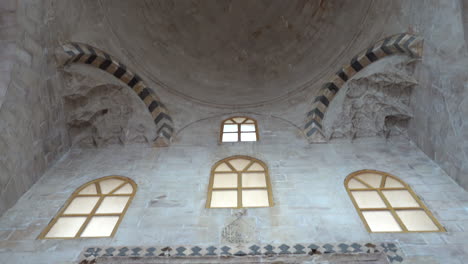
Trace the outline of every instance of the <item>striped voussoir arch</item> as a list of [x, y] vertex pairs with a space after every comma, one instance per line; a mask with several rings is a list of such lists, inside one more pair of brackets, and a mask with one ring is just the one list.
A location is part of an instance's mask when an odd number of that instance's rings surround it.
[[81, 63], [96, 67], [111, 74], [124, 83], [136, 93], [146, 106], [153, 118], [157, 131], [157, 137], [155, 140], [155, 146], [168, 146], [172, 137], [174, 132], [173, 121], [169, 114], [167, 109], [152, 89], [148, 87], [142, 79], [136, 74], [131, 71], [123, 64], [105, 52], [86, 44], [78, 43], [69, 43], [62, 46], [60, 51], [62, 56], [63, 65], [67, 65], [75, 63]]
[[367, 66], [378, 60], [391, 55], [404, 54], [414, 58], [418, 58], [422, 57], [423, 45], [423, 39], [415, 35], [406, 33], [402, 33], [385, 38], [379, 41], [353, 58], [350, 62], [341, 68], [337, 73], [333, 75], [331, 79], [323, 85], [319, 94], [314, 100], [311, 109], [307, 114], [306, 125], [305, 123], [304, 131], [309, 143], [326, 143], [328, 139], [323, 130], [322, 123], [328, 107], [331, 101], [348, 80]]

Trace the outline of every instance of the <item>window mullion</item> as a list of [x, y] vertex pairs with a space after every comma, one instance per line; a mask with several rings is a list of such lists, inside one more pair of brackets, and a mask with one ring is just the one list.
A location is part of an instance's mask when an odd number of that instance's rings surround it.
[[75, 236], [75, 238], [79, 238], [84, 230], [87, 226], [91, 220], [93, 216], [95, 216], [97, 210], [101, 204], [105, 197], [104, 193], [103, 195], [102, 193], [101, 196], [97, 202], [93, 209], [90, 213], [85, 221]]
[[380, 189], [376, 189], [376, 190], [379, 194], [394, 218], [398, 223], [403, 230], [403, 231], [407, 232], [408, 230], [401, 219], [400, 218], [397, 214], [395, 210], [391, 205]]
[[242, 208], [243, 207], [242, 202], [242, 181], [241, 172], [237, 172], [238, 182], [238, 208]]

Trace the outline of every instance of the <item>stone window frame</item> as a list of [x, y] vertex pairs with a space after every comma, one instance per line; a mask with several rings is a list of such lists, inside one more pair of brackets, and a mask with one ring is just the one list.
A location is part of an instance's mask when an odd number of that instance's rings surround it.
[[[254, 208], [266, 208], [273, 207], [274, 205], [271, 182], [268, 168], [266, 164], [262, 161], [258, 159], [248, 156], [240, 155], [236, 155], [221, 160], [215, 163], [212, 167], [211, 171], [207, 198], [205, 207], [209, 209], [231, 209]], [[215, 172], [215, 169], [222, 164], [226, 164], [235, 173], [237, 173], [237, 178], [238, 182], [237, 187], [227, 188], [213, 188]], [[259, 163], [263, 168], [262, 172], [266, 173], [265, 174], [266, 187], [242, 187], [242, 173], [246, 172], [253, 163]], [[213, 190], [237, 190], [237, 207], [211, 207], [212, 194]], [[246, 207], [242, 206], [242, 190], [267, 190], [268, 197], [268, 201], [269, 205], [267, 206]], [[234, 159], [245, 159], [251, 161], [243, 170], [239, 171], [233, 168], [234, 167], [227, 162]], [[251, 172], [261, 172], [259, 171], [248, 171]]]
[[[258, 123], [256, 119], [246, 116], [233, 116], [226, 119], [225, 119], [221, 122], [220, 137], [219, 139], [220, 143], [230, 143], [249, 142], [256, 142], [260, 140], [259, 134]], [[243, 124], [247, 124], [245, 123], [249, 121], [253, 121], [253, 123], [248, 123], [250, 124], [254, 124], [255, 130], [256, 140], [254, 141], [242, 141], [241, 138], [241, 133], [242, 135], [241, 129], [241, 125]], [[223, 127], [227, 124], [237, 124], [238, 126], [237, 128], [237, 141], [223, 141], [223, 135], [227, 133], [236, 133], [236, 132], [225, 132]], [[239, 123], [234, 119], [237, 118], [245, 118], [244, 122]], [[254, 133], [249, 131], [250, 132], [243, 132], [246, 133]], [[233, 123], [225, 123], [229, 121]]]
[[[367, 169], [354, 172], [348, 175], [345, 180], [344, 183], [346, 190], [357, 212], [369, 233], [418, 233], [441, 232], [446, 232], [446, 230], [439, 222], [436, 218], [419, 197], [412, 189], [409, 185], [399, 178], [389, 173], [375, 170], [369, 170]], [[439, 230], [430, 230], [412, 231], [407, 228], [396, 212], [402, 210], [400, 211], [409, 210], [423, 210], [438, 229]], [[402, 231], [372, 231], [368, 223], [363, 214], [363, 211], [389, 211], [400, 227]], [[386, 207], [382, 208], [360, 208], [355, 198], [352, 194], [352, 191], [376, 191], [384, 203]], [[386, 190], [405, 190], [409, 192], [412, 198], [416, 201], [419, 206], [415, 207], [395, 207], [391, 205], [389, 201], [383, 193]], [[377, 188], [371, 186], [366, 182], [356, 177], [367, 173], [377, 174], [381, 176], [380, 186]], [[387, 178], [391, 178], [399, 182], [404, 187], [384, 187]], [[354, 179], [367, 187], [365, 188], [349, 188], [349, 182]]]
[[[74, 191], [57, 214], [49, 223], [45, 229], [41, 232], [37, 239], [72, 239], [105, 238], [109, 238], [114, 237], [129, 207], [135, 196], [137, 189], [137, 184], [130, 178], [122, 176], [113, 175], [111, 176], [102, 177], [88, 182], [82, 185]], [[81, 236], [90, 222], [93, 216], [118, 216], [119, 218], [115, 224], [110, 236], [91, 236], [83, 237]], [[74, 237], [47, 237], [48, 233], [61, 217], [87, 217], [77, 232]], [[76, 197], [100, 197], [89, 214], [65, 214], [65, 212], [68, 207]], [[118, 196], [129, 197], [129, 198], [121, 213], [96, 213], [96, 212], [106, 197], [120, 197]], [[102, 194], [100, 184], [97, 183], [111, 179], [116, 179], [124, 181], [106, 194]], [[132, 192], [123, 194], [115, 194], [115, 192], [127, 184], [130, 184], [132, 188]], [[80, 192], [91, 185], [95, 185], [97, 194], [80, 194]]]

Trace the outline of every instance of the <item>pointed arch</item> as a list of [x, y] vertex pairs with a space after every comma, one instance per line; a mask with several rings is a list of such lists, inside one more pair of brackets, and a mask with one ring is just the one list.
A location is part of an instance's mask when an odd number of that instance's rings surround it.
[[92, 66], [109, 73], [124, 83], [135, 92], [145, 105], [152, 116], [157, 130], [157, 137], [155, 140], [155, 145], [160, 146], [168, 146], [174, 133], [173, 121], [169, 114], [167, 109], [158, 96], [154, 92], [142, 79], [142, 78], [129, 69], [122, 63], [107, 53], [101, 50], [86, 44], [78, 43], [69, 43], [60, 47], [56, 52], [59, 62], [64, 66], [75, 63], [80, 63]]
[[267, 165], [263, 162], [257, 159], [247, 156], [232, 156], [219, 161], [212, 167], [208, 191], [208, 195], [206, 203], [206, 208], [240, 208], [263, 207], [269, 207], [273, 206], [273, 199], [270, 179]]
[[80, 187], [72, 194], [63, 207], [44, 230], [43, 230], [37, 239], [63, 239], [82, 238], [113, 237], [127, 210], [136, 193], [137, 187], [134, 181], [129, 178], [121, 176], [108, 176], [88, 182]]
[[407, 183], [397, 177], [388, 173], [374, 170], [361, 170], [348, 175], [344, 183], [347, 191], [358, 213], [369, 232], [443, 232], [446, 231]]
[[415, 35], [407, 33], [402, 33], [385, 38], [375, 43], [367, 49], [361, 52], [351, 59], [350, 63], [345, 65], [341, 68], [323, 85], [321, 90], [312, 103], [311, 110], [307, 113], [306, 122], [304, 127], [304, 131], [309, 143], [323, 143], [329, 141], [323, 130], [322, 122], [328, 109], [330, 103], [345, 83], [357, 73], [372, 63], [376, 61], [391, 55], [404, 54], [416, 58], [422, 57], [423, 47], [423, 39]]

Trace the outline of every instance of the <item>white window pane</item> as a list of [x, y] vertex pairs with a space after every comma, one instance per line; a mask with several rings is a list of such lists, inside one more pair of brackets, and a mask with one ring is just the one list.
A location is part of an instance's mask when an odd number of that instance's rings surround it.
[[80, 191], [79, 194], [97, 194], [96, 186], [93, 182], [93, 184], [91, 184]]
[[81, 237], [107, 237], [111, 235], [114, 228], [119, 218], [118, 216], [94, 216], [88, 224], [87, 226], [81, 235]]
[[238, 132], [238, 125], [236, 124], [225, 124], [224, 127], [223, 132]]
[[409, 231], [438, 231], [439, 229], [438, 228], [426, 213], [425, 211], [421, 210], [399, 210], [398, 209], [397, 214], [400, 218]]
[[230, 169], [229, 166], [225, 163], [223, 163], [219, 165], [215, 168], [215, 172], [228, 172], [232, 171], [231, 167]]
[[262, 171], [266, 170], [258, 163], [256, 162], [252, 164], [248, 169], [248, 171]]
[[401, 227], [399, 225], [389, 211], [362, 211], [363, 215], [365, 219], [371, 230], [371, 231], [376, 232], [395, 232], [402, 231]]
[[92, 210], [96, 204], [99, 199], [99, 197], [75, 197], [64, 212], [64, 214], [89, 214]]
[[254, 121], [251, 119], [249, 119], [245, 121], [244, 124], [254, 124]]
[[379, 195], [376, 191], [353, 191], [351, 192], [355, 200], [359, 207], [360, 208], [385, 208], [386, 206], [385, 204]]
[[416, 200], [415, 200], [407, 190], [392, 190], [390, 191], [382, 191], [382, 192], [392, 206], [393, 207], [420, 207]]
[[241, 141], [247, 142], [252, 141], [257, 141], [256, 133], [252, 133], [246, 132], [245, 133], [241, 133]]
[[99, 182], [101, 189], [102, 194], [107, 194], [124, 182], [125, 181], [123, 181], [119, 179], [108, 179], [100, 182]]
[[223, 123], [228, 124], [232, 124], [235, 123], [231, 120], [227, 120]]
[[245, 207], [268, 207], [269, 205], [268, 193], [267, 190], [243, 190], [242, 193], [242, 206]]
[[247, 159], [242, 159], [238, 158], [240, 159], [233, 159], [228, 162], [238, 171], [241, 171], [245, 169], [246, 167], [251, 161]]
[[381, 183], [382, 177], [381, 175], [373, 173], [363, 173], [356, 177], [375, 188], [379, 188]]
[[48, 238], [66, 238], [75, 237], [75, 236], [85, 221], [87, 217], [60, 217], [50, 230], [45, 237]]
[[241, 127], [241, 131], [244, 132], [255, 132], [255, 125], [253, 124], [242, 124]]
[[237, 191], [212, 191], [211, 203], [211, 207], [213, 208], [228, 207], [237, 207]]
[[232, 188], [230, 187], [236, 188], [238, 184], [238, 177], [237, 173], [217, 173], [219, 174], [214, 174], [213, 188]]
[[266, 178], [265, 173], [243, 173], [242, 176], [242, 187], [267, 187], [266, 182]]
[[223, 133], [222, 140], [222, 142], [237, 142], [238, 140], [238, 134], [236, 133]]
[[388, 177], [386, 178], [385, 187], [388, 188], [397, 188], [404, 187], [404, 185], [398, 181], [390, 177]]
[[368, 189], [368, 187], [363, 184], [362, 183], [355, 179], [351, 179], [348, 183], [348, 187], [351, 189]]
[[114, 194], [129, 194], [133, 193], [133, 188], [131, 184], [129, 183], [127, 183], [116, 191], [115, 190]]
[[242, 118], [236, 117], [238, 118], [233, 118], [234, 121], [239, 124], [243, 122], [245, 119], [246, 118]]
[[96, 213], [100, 214], [107, 213], [121, 213], [124, 209], [130, 197], [126, 196], [109, 196], [104, 198]]

